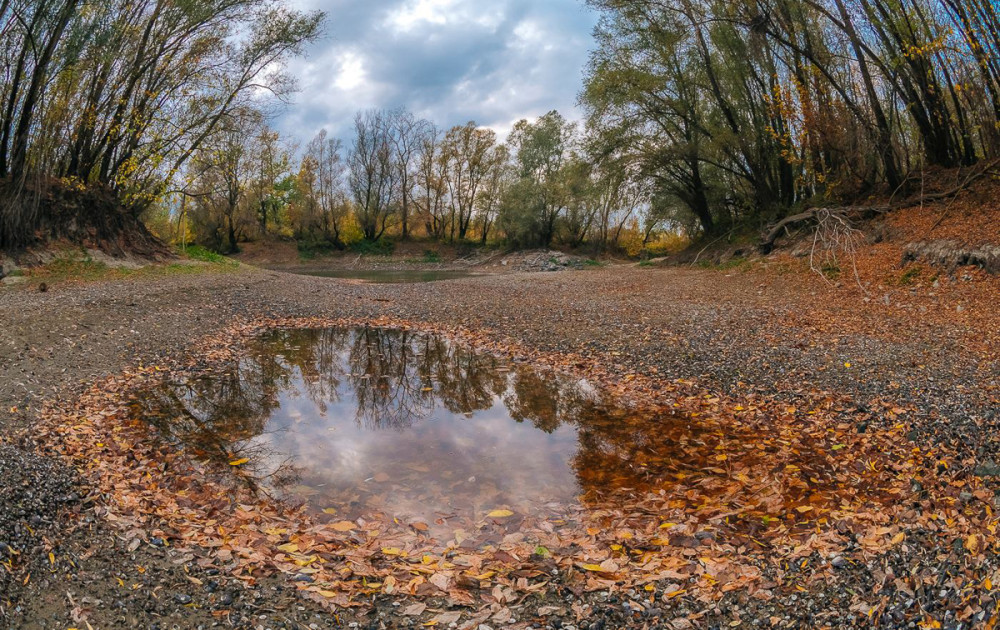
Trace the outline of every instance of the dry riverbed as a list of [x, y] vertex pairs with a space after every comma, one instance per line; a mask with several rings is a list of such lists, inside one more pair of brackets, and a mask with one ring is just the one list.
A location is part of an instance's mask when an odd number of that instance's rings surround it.
[[[0, 626], [13, 628], [412, 627], [434, 622], [440, 627], [636, 628], [767, 627], [972, 627], [988, 623], [996, 609], [995, 529], [997, 360], [996, 281], [962, 273], [915, 286], [886, 283], [868, 294], [774, 265], [745, 271], [654, 269], [623, 266], [551, 273], [514, 273], [408, 285], [361, 284], [239, 267], [81, 284], [57, 283], [41, 294], [31, 282], [0, 290], [0, 471], [5, 482], [0, 491]], [[190, 458], [128, 432], [113, 452], [104, 445], [119, 417], [95, 405], [128, 381], [201, 367], [217, 351], [262, 325], [320, 325], [344, 320], [431, 329], [496, 353], [591, 379], [625, 401], [682, 412], [711, 428], [690, 446], [691, 457], [648, 503], [623, 496], [619, 515], [612, 504], [600, 506], [609, 530], [586, 524], [536, 555], [522, 541], [466, 552], [484, 560], [474, 581], [455, 567], [447, 547], [404, 539], [431, 569], [403, 571], [380, 539], [323, 538], [329, 549], [322, 570], [332, 575], [346, 566], [345, 549], [376, 548], [378, 557], [364, 556], [372, 577], [341, 575], [339, 592], [320, 595], [286, 566], [278, 571], [271, 556], [233, 564], [212, 557], [241, 507], [183, 502], [206, 526], [191, 545], [169, 526], [179, 481], [190, 480]], [[262, 501], [254, 518], [294, 518]], [[404, 577], [445, 573], [448, 580], [435, 579], [405, 589]], [[762, 478], [775, 482], [770, 504], [757, 492]], [[93, 463], [101, 457], [114, 460], [121, 478]], [[204, 499], [215, 488], [207, 478], [190, 496]], [[132, 515], [124, 509], [136, 496], [145, 498]], [[290, 545], [285, 532], [272, 543]]]

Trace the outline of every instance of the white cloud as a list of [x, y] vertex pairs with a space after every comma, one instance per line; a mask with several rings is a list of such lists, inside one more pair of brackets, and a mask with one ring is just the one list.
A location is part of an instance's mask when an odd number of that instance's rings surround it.
[[339, 60], [339, 72], [333, 84], [339, 89], [345, 91], [350, 91], [360, 87], [364, 84], [366, 76], [363, 64], [363, 59], [354, 52], [348, 51], [341, 54]]
[[289, 66], [303, 88], [280, 122], [282, 131], [305, 142], [322, 127], [349, 141], [355, 112], [364, 108], [405, 106], [443, 128], [473, 120], [505, 136], [516, 119], [535, 117], [555, 108], [571, 119], [580, 117], [575, 104], [592, 41], [591, 32], [597, 17], [579, 0], [365, 0], [294, 0], [300, 7], [328, 11], [328, 37], [314, 45], [307, 59], [297, 61]]

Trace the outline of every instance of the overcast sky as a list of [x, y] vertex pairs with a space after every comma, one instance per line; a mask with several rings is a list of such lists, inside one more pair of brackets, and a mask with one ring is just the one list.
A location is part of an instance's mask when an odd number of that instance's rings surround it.
[[292, 0], [300, 8], [325, 10], [328, 19], [325, 38], [310, 48], [305, 59], [294, 61], [288, 69], [297, 77], [301, 90], [277, 124], [283, 132], [305, 143], [322, 128], [348, 141], [355, 112], [366, 108], [403, 106], [445, 128], [472, 120], [505, 134], [517, 119], [532, 118], [556, 108], [569, 118], [579, 118], [576, 103], [588, 54], [593, 46], [591, 33], [598, 17], [580, 0]]

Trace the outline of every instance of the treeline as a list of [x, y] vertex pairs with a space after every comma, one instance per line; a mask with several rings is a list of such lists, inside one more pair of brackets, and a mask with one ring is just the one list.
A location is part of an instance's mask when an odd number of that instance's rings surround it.
[[178, 240], [193, 240], [218, 251], [235, 252], [242, 241], [280, 237], [295, 238], [303, 247], [341, 249], [360, 241], [375, 242], [415, 237], [453, 243], [502, 242], [518, 247], [584, 245], [603, 250], [619, 248], [626, 238], [646, 240], [652, 230], [644, 230], [644, 192], [641, 183], [611, 162], [596, 163], [578, 126], [554, 111], [534, 120], [518, 121], [504, 143], [495, 132], [471, 122], [444, 130], [404, 109], [370, 110], [357, 113], [350, 141], [329, 137], [325, 130], [299, 150], [279, 138], [263, 117], [248, 111], [199, 148], [185, 173], [186, 181], [179, 194], [160, 207], [159, 231]]
[[917, 187], [917, 173], [924, 169], [966, 167], [998, 157], [1000, 134], [1000, 7], [992, 0], [588, 0], [602, 15], [583, 97], [592, 139], [606, 158], [631, 165], [651, 184], [653, 205], [694, 219], [704, 232], [718, 232], [733, 224], [774, 220], [797, 206], [849, 201], [877, 192], [899, 196]]
[[294, 90], [293, 81], [281, 72], [282, 63], [319, 34], [323, 14], [293, 11], [277, 0], [0, 0], [0, 245], [5, 248], [28, 245], [47, 221], [74, 222], [81, 217], [45, 217], [44, 197], [55, 187], [106, 191], [134, 216], [158, 203], [173, 190], [179, 175], [211, 145], [216, 146], [244, 112], [261, 108], [262, 95], [281, 98]]

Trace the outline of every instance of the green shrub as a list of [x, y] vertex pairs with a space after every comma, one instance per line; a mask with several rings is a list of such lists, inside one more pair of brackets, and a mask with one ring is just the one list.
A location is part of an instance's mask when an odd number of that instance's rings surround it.
[[354, 252], [366, 256], [388, 256], [392, 254], [394, 250], [394, 243], [388, 239], [383, 238], [376, 241], [362, 240], [351, 244], [350, 249]]
[[311, 260], [319, 256], [329, 255], [341, 250], [342, 248], [337, 246], [337, 244], [324, 239], [303, 239], [296, 242], [300, 258], [304, 260]]
[[216, 252], [210, 250], [200, 245], [189, 245], [183, 252], [189, 259], [212, 263], [223, 263], [226, 259], [224, 256]]

